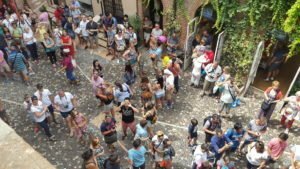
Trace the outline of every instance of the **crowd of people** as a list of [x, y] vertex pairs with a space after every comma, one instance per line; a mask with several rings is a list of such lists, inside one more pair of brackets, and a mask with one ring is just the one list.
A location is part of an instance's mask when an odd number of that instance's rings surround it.
[[[58, 140], [51, 132], [50, 123], [59, 123], [55, 112], [59, 112], [71, 137], [75, 136], [77, 141], [89, 149], [82, 154], [84, 168], [91, 169], [121, 169], [120, 157], [115, 152], [117, 141], [127, 139], [132, 140], [132, 148], [128, 150], [123, 147], [128, 154], [128, 163], [135, 169], [145, 169], [147, 161], [146, 154], [153, 156], [153, 168], [160, 168], [171, 169], [175, 150], [172, 145], [172, 141], [167, 135], [168, 131], [155, 130], [155, 125], [158, 119], [158, 113], [163, 109], [174, 109], [175, 97], [180, 90], [180, 80], [183, 73], [181, 69], [182, 63], [178, 56], [179, 38], [175, 31], [168, 34], [161, 29], [159, 24], [153, 23], [148, 17], [144, 17], [143, 24], [143, 37], [139, 37], [130, 23], [126, 14], [120, 22], [110, 12], [100, 17], [100, 21], [95, 21], [92, 16], [87, 16], [82, 13], [80, 3], [76, 0], [72, 0], [71, 4], [62, 4], [56, 7], [53, 19], [46, 10], [40, 10], [39, 15], [27, 6], [18, 12], [6, 9], [1, 13], [0, 32], [0, 72], [5, 80], [15, 80], [14, 74], [18, 73], [26, 85], [33, 85], [29, 78], [35, 74], [32, 65], [38, 66], [43, 52], [49, 59], [50, 65], [55, 73], [64, 71], [70, 84], [79, 85], [80, 83], [74, 72], [77, 66], [76, 59], [76, 49], [98, 49], [98, 35], [102, 29], [107, 40], [107, 56], [111, 55], [120, 64], [124, 66], [123, 81], [109, 82], [99, 60], [91, 60], [92, 68], [91, 80], [93, 90], [93, 94], [98, 101], [105, 119], [96, 130], [89, 122], [86, 116], [77, 110], [78, 106], [77, 99], [72, 93], [57, 89], [57, 95], [45, 88], [42, 83], [36, 84], [36, 93], [24, 95], [24, 109], [32, 123], [35, 134], [42, 128], [50, 141]], [[210, 97], [218, 102], [220, 106], [218, 112], [204, 118], [202, 130], [205, 134], [205, 140], [198, 139], [198, 119], [192, 118], [188, 128], [188, 145], [191, 149], [193, 158], [192, 169], [209, 169], [215, 167], [219, 169], [232, 169], [236, 167], [231, 158], [234, 153], [240, 158], [247, 157], [247, 169], [262, 169], [268, 166], [273, 166], [282, 156], [288, 145], [289, 130], [292, 126], [300, 110], [300, 91], [293, 96], [284, 99], [278, 81], [273, 81], [271, 86], [264, 92], [264, 98], [260, 110], [245, 128], [241, 122], [237, 121], [234, 126], [225, 131], [221, 123], [232, 116], [230, 110], [240, 105], [238, 97], [241, 90], [237, 85], [228, 66], [219, 64], [214, 58], [214, 53], [212, 49], [212, 37], [206, 29], [193, 42], [193, 66], [191, 74], [190, 86], [199, 89], [202, 85], [201, 97]], [[285, 130], [266, 144], [260, 139], [268, 130], [269, 123], [276, 105], [280, 101], [286, 101], [285, 105], [281, 112], [281, 125]], [[300, 146], [296, 144], [291, 151], [291, 158], [292, 164], [289, 169], [300, 169]], [[101, 140], [104, 140], [109, 152], [105, 152]], [[121, 121], [116, 121], [116, 113], [121, 113]], [[155, 75], [155, 81], [150, 81], [150, 73]], [[122, 129], [121, 134], [116, 128], [119, 122]], [[143, 117], [139, 121], [135, 117], [136, 113]], [[0, 112], [6, 111], [0, 102]], [[98, 138], [96, 133], [101, 133], [104, 139]], [[9, 117], [0, 117], [9, 123]], [[141, 46], [145, 48], [145, 53], [140, 50]], [[144, 39], [143, 44], [139, 43], [140, 39]], [[140, 101], [138, 106], [134, 101]], [[120, 140], [117, 135], [122, 135]], [[127, 133], [128, 127], [131, 133]]]

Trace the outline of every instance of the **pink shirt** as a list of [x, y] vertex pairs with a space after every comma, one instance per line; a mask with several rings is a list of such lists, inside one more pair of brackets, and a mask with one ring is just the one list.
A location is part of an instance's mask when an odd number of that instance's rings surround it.
[[7, 64], [7, 63], [4, 58], [3, 53], [4, 52], [0, 51], [0, 66], [8, 65]]
[[271, 151], [271, 157], [275, 158], [280, 156], [283, 153], [287, 146], [287, 142], [281, 142], [279, 138], [273, 138], [273, 140], [272, 138], [268, 144], [268, 147]]
[[99, 77], [98, 77], [96, 81], [93, 76], [92, 80], [93, 90], [94, 94], [97, 94], [98, 89], [102, 89], [106, 87], [104, 87], [104, 82], [103, 78]]
[[46, 12], [44, 12], [40, 14], [39, 18], [40, 22], [49, 22], [48, 13]]

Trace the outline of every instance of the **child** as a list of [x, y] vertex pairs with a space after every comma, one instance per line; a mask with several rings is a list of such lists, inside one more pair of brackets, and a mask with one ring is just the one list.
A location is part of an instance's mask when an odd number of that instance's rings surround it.
[[198, 122], [194, 117], [192, 120], [191, 118], [191, 122], [189, 126], [188, 127], [188, 135], [189, 133], [188, 140], [188, 146], [191, 147], [196, 144], [198, 134], [197, 136], [197, 134], [198, 126], [197, 128]]
[[83, 115], [83, 114], [78, 112], [74, 110], [73, 110], [70, 115], [71, 115], [71, 122], [73, 127], [74, 125], [75, 130], [76, 138], [77, 136], [77, 141], [79, 141], [83, 146], [85, 143], [85, 141], [83, 136], [86, 134], [87, 128], [87, 120]]
[[224, 157], [225, 158], [219, 160], [217, 163], [217, 169], [235, 169], [235, 166], [234, 162], [230, 161], [229, 157], [228, 156]]
[[34, 115], [31, 111], [31, 107], [32, 103], [31, 97], [27, 94], [25, 94], [24, 97], [24, 103], [23, 101], [24, 110], [26, 111], [27, 115], [27, 116], [29, 119], [33, 124], [34, 129], [34, 133], [37, 133], [39, 130], [38, 124], [36, 123], [34, 119]]

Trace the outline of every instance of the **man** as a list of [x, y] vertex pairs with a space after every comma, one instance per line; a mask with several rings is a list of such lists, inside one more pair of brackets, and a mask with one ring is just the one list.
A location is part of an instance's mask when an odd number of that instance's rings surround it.
[[8, 61], [11, 66], [13, 70], [20, 74], [21, 77], [26, 85], [29, 85], [29, 77], [27, 75], [27, 69], [26, 67], [27, 61], [22, 53], [18, 51], [17, 46], [13, 45], [11, 45], [11, 51], [8, 57]]
[[129, 128], [133, 134], [134, 136], [136, 131], [135, 123], [134, 114], [139, 112], [138, 109], [137, 109], [130, 103], [130, 99], [129, 98], [125, 98], [125, 99], [117, 109], [116, 111], [119, 111], [122, 115], [122, 125], [123, 133], [122, 140], [124, 140], [127, 135], [127, 128]]
[[98, 43], [98, 24], [94, 21], [93, 20], [92, 16], [89, 16], [88, 21], [89, 19], [89, 21], [86, 26], [86, 28], [89, 34], [89, 40], [91, 48], [96, 48]]
[[70, 136], [72, 137], [74, 133], [71, 125], [71, 120], [70, 113], [71, 113], [74, 108], [75, 110], [76, 105], [77, 105], [75, 97], [70, 93], [69, 92], [65, 92], [62, 90], [60, 90], [56, 96], [54, 98], [54, 105], [55, 109], [59, 111], [61, 115], [64, 119], [67, 124], [68, 127], [70, 131]]
[[234, 127], [227, 130], [225, 134], [225, 136], [229, 138], [233, 144], [232, 145], [230, 148], [230, 151], [234, 152], [239, 146], [245, 134], [245, 130], [243, 128], [242, 124], [240, 122], [236, 122], [234, 125]]
[[125, 14], [123, 17], [122, 24], [127, 30], [129, 28], [129, 24], [128, 15]]
[[112, 151], [116, 148], [113, 145], [117, 140], [116, 122], [116, 120], [109, 115], [107, 115], [106, 114], [105, 119], [101, 124], [100, 128], [101, 132], [104, 137], [104, 140], [110, 150]]
[[169, 54], [176, 54], [177, 49], [179, 45], [179, 40], [176, 34], [177, 33], [172, 33], [172, 36], [169, 37], [167, 41], [167, 50]]
[[144, 39], [144, 44], [145, 46], [148, 45], [150, 38], [151, 33], [153, 25], [151, 20], [148, 20], [150, 19], [146, 16], [147, 17], [144, 17], [143, 27]]
[[203, 44], [206, 46], [211, 46], [212, 42], [212, 36], [207, 32], [209, 31], [205, 30], [203, 32], [202, 40], [203, 39], [205, 43]]
[[129, 163], [132, 165], [133, 169], [145, 169], [145, 154], [147, 151], [143, 145], [142, 147], [141, 140], [139, 139], [137, 139], [133, 141], [133, 148], [128, 151]]
[[165, 134], [161, 131], [157, 131], [156, 135], [152, 138], [152, 143], [150, 144], [150, 148], [152, 152], [154, 155], [155, 166], [158, 167], [160, 163], [163, 159], [163, 157], [162, 157], [160, 152], [163, 152], [164, 147], [163, 146], [163, 141], [166, 139], [168, 139], [168, 136], [164, 135]]
[[221, 124], [222, 122], [220, 116], [216, 114], [213, 114], [213, 115], [206, 118], [205, 119], [207, 120], [204, 120], [203, 130], [205, 133], [205, 143], [210, 143], [212, 137], [216, 134], [215, 130], [219, 128], [219, 129], [221, 128]]
[[205, 70], [206, 74], [204, 83], [203, 88], [203, 90], [201, 96], [202, 97], [206, 94], [208, 93], [210, 95], [212, 94], [212, 90], [215, 84], [215, 83], [219, 77], [222, 74], [222, 70], [217, 61], [213, 63], [209, 64], [205, 67]]
[[5, 77], [6, 80], [9, 78], [7, 77], [12, 78], [12, 73], [9, 66], [8, 65], [4, 57], [4, 52], [3, 54], [2, 50], [0, 50], [0, 75]]
[[54, 112], [54, 108], [52, 104], [53, 104], [53, 98], [52, 94], [48, 89], [44, 89], [42, 84], [38, 83], [36, 86], [37, 90], [34, 94], [38, 99], [40, 101], [44, 104], [43, 105], [47, 106], [48, 110], [50, 113], [52, 117], [53, 122], [57, 124], [58, 124], [55, 118]]
[[254, 119], [250, 121], [248, 125], [247, 134], [245, 136], [245, 140], [240, 144], [239, 149], [238, 151], [241, 152], [246, 145], [250, 144], [259, 140], [261, 135], [265, 133], [267, 130], [267, 125], [266, 118], [264, 117], [262, 117], [258, 119]]
[[287, 143], [288, 135], [289, 134], [284, 133], [280, 133], [278, 137], [279, 138], [274, 138], [269, 141], [268, 145], [268, 149], [267, 149], [270, 156], [270, 160], [269, 158], [268, 163], [275, 163], [283, 154], [288, 145]]
[[106, 36], [106, 32], [107, 30], [109, 25], [111, 26], [113, 31], [116, 33], [117, 23], [117, 21], [115, 17], [113, 17], [111, 13], [106, 13], [106, 15], [104, 19], [103, 18], [103, 23], [105, 34]]
[[163, 34], [162, 28], [161, 30], [159, 24], [156, 23], [154, 28], [152, 29], [151, 36], [155, 38], [155, 39], [159, 39], [157, 38]]
[[176, 58], [175, 56], [172, 60], [172, 62], [168, 65], [168, 69], [173, 73], [174, 77], [174, 83], [175, 89], [175, 93], [178, 93], [179, 89], [179, 75], [181, 71], [180, 65], [177, 63], [176, 62]]
[[218, 129], [220, 128], [216, 129], [216, 133], [211, 139], [211, 141], [210, 150], [215, 153], [215, 161], [217, 162], [227, 150], [229, 150], [233, 143], [231, 141], [223, 132], [222, 129]]
[[82, 14], [82, 20], [81, 20], [79, 25], [81, 32], [82, 40], [82, 42], [83, 40], [82, 45], [86, 47], [83, 48], [87, 49], [88, 48], [89, 32], [87, 30], [87, 23], [89, 22], [84, 14], [83, 16]]
[[134, 44], [134, 45], [137, 51], [137, 36], [135, 32], [134, 31], [133, 27], [131, 25], [130, 27], [129, 25], [128, 30], [129, 40], [128, 38], [129, 41], [127, 45], [128, 47], [130, 43]]
[[23, 15], [21, 15], [20, 14], [19, 19], [18, 25], [22, 30], [24, 33], [24, 29], [27, 28], [31, 29], [31, 25], [30, 21], [26, 18], [25, 19]]
[[165, 69], [164, 71], [165, 81], [166, 95], [167, 109], [171, 109], [173, 105], [172, 98], [174, 90], [174, 79], [175, 79], [173, 74], [169, 69]]
[[43, 105], [41, 101], [40, 102], [36, 96], [34, 96], [30, 99], [32, 100], [32, 104], [30, 109], [33, 114], [34, 114], [34, 119], [37, 124], [39, 124], [40, 127], [44, 129], [45, 133], [48, 137], [49, 141], [55, 141], [54, 137], [50, 132], [50, 131], [47, 119], [46, 117], [47, 117], [46, 113], [48, 109], [47, 106]]

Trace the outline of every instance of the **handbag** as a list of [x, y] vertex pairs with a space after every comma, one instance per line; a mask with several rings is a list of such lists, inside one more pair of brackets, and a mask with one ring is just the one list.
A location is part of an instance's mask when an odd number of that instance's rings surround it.
[[265, 101], [267, 100], [264, 100], [261, 105], [261, 109], [264, 111], [268, 111], [270, 109], [271, 105], [270, 101], [269, 100]]

